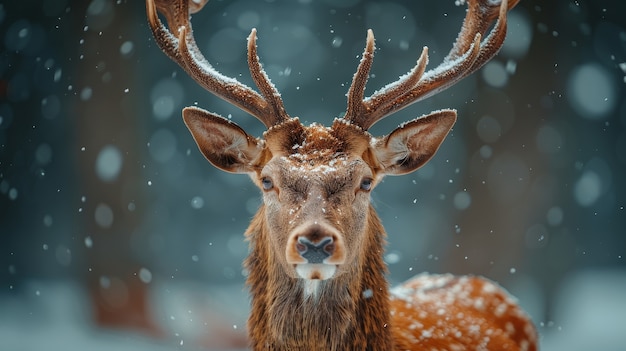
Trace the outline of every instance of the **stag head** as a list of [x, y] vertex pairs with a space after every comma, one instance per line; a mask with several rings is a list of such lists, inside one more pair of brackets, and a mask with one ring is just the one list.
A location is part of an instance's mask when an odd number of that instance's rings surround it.
[[[426, 72], [427, 48], [423, 50], [414, 68], [401, 78], [366, 98], [364, 92], [375, 50], [373, 33], [369, 29], [364, 53], [348, 93], [348, 105], [344, 117], [335, 119], [331, 127], [315, 124], [305, 125], [285, 112], [280, 95], [261, 67], [256, 51], [256, 30], [252, 30], [248, 40], [248, 62], [251, 74], [260, 94], [234, 79], [223, 76], [210, 65], [197, 48], [189, 19], [191, 13], [199, 10], [206, 3], [190, 0], [147, 0], [147, 10], [152, 30], [160, 48], [203, 87], [253, 115], [265, 124], [268, 129], [261, 138], [251, 136], [234, 122], [196, 107], [183, 109], [183, 117], [201, 152], [214, 166], [227, 172], [248, 174], [263, 193], [262, 213], [269, 232], [267, 238], [270, 258], [276, 261], [286, 275], [308, 281], [328, 280], [352, 271], [367, 253], [363, 248], [369, 238], [364, 234], [372, 231], [371, 219], [376, 216], [370, 205], [370, 193], [385, 175], [399, 175], [415, 171], [433, 156], [456, 120], [456, 110], [442, 110], [417, 118], [398, 127], [386, 136], [374, 137], [367, 130], [376, 122], [394, 112], [445, 89], [476, 70], [495, 55], [504, 40], [506, 29], [506, 11], [518, 2], [495, 4], [488, 0], [470, 1], [468, 14], [453, 48], [440, 66]], [[171, 29], [166, 28], [158, 18], [157, 9], [164, 15]], [[495, 18], [496, 23], [490, 33], [483, 38]], [[375, 235], [384, 235], [381, 229]]]
[[274, 255], [289, 276], [307, 279], [328, 279], [345, 271], [344, 264], [355, 261], [360, 253], [369, 214], [370, 192], [385, 174], [401, 174], [414, 171], [432, 157], [454, 122], [454, 111], [442, 111], [415, 120], [400, 127], [386, 137], [375, 138], [362, 128], [344, 119], [336, 119], [330, 128], [316, 124], [305, 126], [295, 117], [269, 129], [262, 140], [252, 137], [235, 124], [196, 108], [186, 108], [182, 114], [202, 152], [211, 163], [225, 171], [248, 174], [263, 192], [263, 200]]

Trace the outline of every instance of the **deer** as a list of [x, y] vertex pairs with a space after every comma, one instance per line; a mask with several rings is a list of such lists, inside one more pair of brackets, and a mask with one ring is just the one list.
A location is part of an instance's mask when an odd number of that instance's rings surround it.
[[511, 295], [498, 284], [484, 277], [422, 273], [391, 289], [386, 278], [387, 270], [383, 257], [386, 233], [370, 199], [372, 191], [385, 175], [401, 175], [414, 172], [433, 157], [456, 120], [456, 109], [441, 109], [402, 124], [385, 136], [373, 136], [367, 130], [379, 120], [410, 105], [440, 92], [477, 70], [497, 54], [505, 39], [507, 14], [520, 0], [468, 0], [467, 13], [455, 43], [440, 65], [427, 71], [428, 50], [425, 46], [415, 65], [408, 73], [365, 98], [365, 90], [375, 51], [373, 30], [368, 30], [363, 54], [348, 90], [346, 113], [334, 119], [330, 128], [316, 122], [306, 126], [286, 113], [280, 94], [264, 70], [257, 54], [256, 29], [252, 29], [247, 42], [247, 60], [252, 79], [258, 91], [217, 71], [202, 54], [195, 41], [190, 16], [203, 8], [208, 0], [146, 0], [148, 22], [158, 47], [203, 88], [258, 119], [266, 128], [261, 137], [252, 136], [233, 121], [195, 106], [182, 109], [183, 119], [200, 151], [211, 164], [223, 171], [248, 175], [262, 193], [262, 202], [244, 235], [251, 249], [244, 263], [251, 300], [247, 330], [252, 350], [508, 350], [533, 351], [538, 349], [537, 332], [530, 318]]

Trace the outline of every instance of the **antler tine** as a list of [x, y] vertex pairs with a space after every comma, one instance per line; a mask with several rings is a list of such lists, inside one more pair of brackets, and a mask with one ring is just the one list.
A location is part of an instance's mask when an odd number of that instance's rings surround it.
[[[368, 122], [369, 110], [372, 107], [363, 100], [366, 81], [372, 64], [375, 47], [374, 46], [374, 36], [372, 30], [370, 29], [367, 37], [366, 48], [348, 93], [348, 107], [344, 118], [349, 120], [367, 130], [373, 123]], [[428, 48], [424, 47], [415, 67], [397, 81], [388, 85], [384, 89], [384, 94], [387, 100], [393, 100], [399, 97], [417, 84], [424, 73], [428, 60]], [[375, 92], [373, 96], [378, 95]], [[371, 96], [368, 100], [372, 100]]]
[[[502, 0], [500, 4], [494, 4], [489, 0], [469, 0], [468, 11], [461, 30], [451, 50], [440, 65], [426, 72], [420, 72], [420, 65], [425, 64], [427, 60], [427, 51], [423, 51], [416, 66], [408, 73], [395, 82], [389, 84], [362, 101], [361, 114], [352, 117], [346, 113], [346, 117], [366, 130], [381, 119], [411, 104], [436, 94], [454, 84], [463, 78], [477, 70], [496, 54], [502, 45], [506, 34], [506, 13], [520, 1], [518, 0]], [[492, 30], [481, 44], [481, 39], [497, 17], [497, 22]], [[349, 101], [350, 106], [355, 101]]]
[[492, 23], [515, 6], [521, 0], [513, 0], [503, 1], [499, 4], [496, 2], [481, 0], [483, 1], [470, 1], [468, 5], [468, 12], [465, 18], [462, 26], [463, 30], [459, 34], [453, 46], [453, 47], [445, 59], [450, 60], [460, 56], [467, 51], [470, 42], [473, 40], [473, 36], [477, 33], [485, 34]]
[[290, 118], [289, 117], [284, 108], [284, 104], [280, 94], [276, 88], [271, 82], [259, 61], [259, 58], [257, 54], [256, 38], [256, 29], [253, 28], [248, 38], [248, 63], [251, 75], [253, 80], [263, 96], [272, 108], [272, 112], [268, 116], [270, 120], [266, 121], [272, 125], [276, 125]]
[[146, 0], [146, 8], [148, 20], [151, 29], [156, 42], [160, 49], [171, 59], [177, 63], [179, 60], [179, 56], [177, 48], [176, 38], [172, 33], [167, 30], [158, 17], [157, 9], [162, 12], [165, 16], [169, 26], [175, 28], [179, 27], [176, 20], [179, 16], [174, 15], [181, 10], [177, 7], [172, 11], [169, 7], [163, 7], [160, 1], [158, 5], [152, 0]]
[[375, 40], [372, 29], [368, 29], [367, 34], [366, 45], [362, 57], [347, 94], [348, 100], [347, 110], [344, 118], [360, 125], [358, 118], [364, 114], [363, 111], [365, 107], [363, 103], [364, 93], [369, 73], [370, 72], [373, 60], [375, 48]]
[[[162, 51], [182, 68], [200, 85], [210, 92], [251, 114], [262, 122], [268, 128], [281, 122], [288, 118], [278, 93], [261, 67], [256, 54], [256, 47], [253, 40], [253, 55], [249, 52], [248, 61], [254, 81], [262, 92], [262, 96], [251, 88], [235, 79], [223, 75], [214, 68], [203, 55], [196, 44], [189, 18], [191, 14], [200, 10], [208, 0], [146, 0], [147, 12], [149, 23], [156, 41]], [[165, 16], [170, 30], [159, 20], [157, 10]], [[171, 29], [177, 29], [178, 35], [173, 34]], [[248, 50], [252, 49], [249, 41]], [[254, 58], [250, 59], [251, 54]]]

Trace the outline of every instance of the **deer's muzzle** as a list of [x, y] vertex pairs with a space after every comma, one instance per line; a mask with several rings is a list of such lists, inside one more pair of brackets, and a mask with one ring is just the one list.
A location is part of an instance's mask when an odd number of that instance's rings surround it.
[[[325, 223], [314, 222], [301, 225], [291, 233], [287, 243], [286, 254], [287, 263], [296, 265], [296, 270], [301, 277], [305, 279], [329, 279], [333, 274], [328, 274], [331, 270], [323, 266], [333, 266], [332, 272], [334, 273], [336, 266], [344, 263], [346, 258], [343, 238], [340, 232], [330, 225]], [[306, 272], [305, 276], [301, 276]]]

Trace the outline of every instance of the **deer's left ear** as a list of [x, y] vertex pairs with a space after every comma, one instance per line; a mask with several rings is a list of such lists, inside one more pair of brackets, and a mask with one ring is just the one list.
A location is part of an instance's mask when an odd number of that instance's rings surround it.
[[199, 108], [195, 107], [188, 107], [183, 110], [183, 118], [201, 152], [213, 165], [222, 170], [234, 173], [249, 173], [254, 171], [253, 161], [257, 160], [262, 151], [258, 139], [249, 135], [240, 127], [236, 124], [222, 117]]
[[456, 120], [456, 111], [452, 110], [440, 110], [413, 120], [404, 124], [393, 131], [388, 135], [378, 140], [374, 145], [374, 152], [383, 169], [383, 174], [398, 175], [405, 174], [415, 171], [427, 162], [436, 152]]

